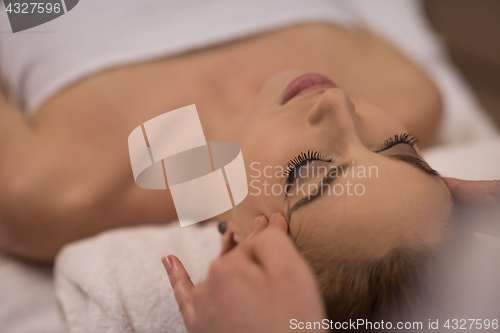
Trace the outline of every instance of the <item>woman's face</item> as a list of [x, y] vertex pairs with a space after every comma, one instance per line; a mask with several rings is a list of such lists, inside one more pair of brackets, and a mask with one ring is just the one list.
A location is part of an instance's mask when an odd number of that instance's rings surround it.
[[[381, 256], [399, 244], [412, 243], [432, 244], [440, 241], [451, 211], [452, 202], [449, 192], [439, 176], [421, 159], [410, 137], [401, 134], [408, 132], [399, 121], [386, 112], [328, 83], [318, 76], [304, 76], [294, 81], [304, 73], [290, 70], [273, 77], [263, 88], [254, 105], [239, 118], [236, 125], [237, 141], [242, 150], [247, 170], [249, 189], [248, 197], [234, 209], [230, 226], [238, 243], [249, 234], [253, 220], [262, 214], [269, 217], [277, 211], [283, 212], [289, 222], [290, 233], [296, 241], [314, 246], [328, 245], [339, 257], [352, 256]], [[302, 90], [306, 85], [313, 85], [308, 90]], [[293, 80], [292, 87], [286, 89]], [[302, 92], [290, 99], [298, 91]]]

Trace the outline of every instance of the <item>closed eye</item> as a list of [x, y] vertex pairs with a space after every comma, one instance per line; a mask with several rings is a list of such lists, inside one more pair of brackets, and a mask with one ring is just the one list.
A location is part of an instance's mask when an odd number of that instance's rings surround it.
[[[440, 176], [438, 172], [432, 168], [429, 164], [422, 159], [414, 147], [417, 141], [417, 139], [410, 136], [410, 135], [404, 133], [401, 135], [396, 135], [385, 142], [383, 146], [373, 152], [386, 156], [388, 158], [389, 158], [401, 161], [409, 164], [433, 176]], [[322, 196], [323, 191], [317, 191], [315, 195], [309, 194], [296, 202], [288, 211], [286, 215], [288, 219], [292, 212], [318, 198]], [[333, 180], [330, 176], [329, 172], [318, 182], [317, 186], [320, 187], [324, 184]], [[344, 166], [340, 166], [341, 170]]]

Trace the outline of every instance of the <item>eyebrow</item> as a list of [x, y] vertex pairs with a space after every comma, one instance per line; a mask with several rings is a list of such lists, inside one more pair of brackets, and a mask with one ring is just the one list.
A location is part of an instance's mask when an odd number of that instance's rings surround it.
[[[347, 167], [352, 166], [350, 161], [342, 164], [338, 166], [332, 167], [322, 179], [317, 183], [318, 189], [315, 193], [307, 195], [296, 202], [288, 211], [286, 215], [288, 221], [290, 216], [295, 210], [309, 203], [322, 196], [323, 191], [318, 190], [331, 183], [336, 179], [341, 178], [337, 171], [333, 176], [333, 170], [338, 170], [339, 168], [342, 170]], [[425, 172], [430, 175], [435, 176], [441, 176], [438, 172], [429, 166], [428, 163], [421, 159], [421, 158], [409, 155], [399, 154], [394, 155], [381, 155], [388, 158], [398, 160], [409, 164]]]

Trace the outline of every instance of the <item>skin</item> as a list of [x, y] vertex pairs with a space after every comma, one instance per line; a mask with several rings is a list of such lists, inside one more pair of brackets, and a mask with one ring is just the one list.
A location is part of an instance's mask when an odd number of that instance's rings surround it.
[[165, 223], [177, 219], [169, 191], [156, 191], [141, 189], [134, 183], [126, 144], [129, 133], [140, 124], [160, 114], [193, 103], [197, 105], [207, 141], [216, 141], [216, 137], [233, 137], [220, 127], [241, 113], [245, 113], [254, 102], [262, 86], [275, 74], [291, 68], [299, 68], [305, 71], [322, 73], [334, 79], [336, 83], [396, 117], [425, 144], [432, 142], [442, 110], [438, 91], [427, 76], [407, 59], [375, 35], [363, 30], [348, 31], [329, 24], [308, 24], [289, 27], [233, 42], [164, 59], [109, 69], [82, 79], [58, 92], [38, 108], [35, 118], [27, 119], [4, 93], [0, 93], [0, 245], [5, 252], [33, 261], [51, 261], [64, 244], [111, 228], [141, 224]]
[[[230, 231], [223, 235], [223, 247], [221, 255], [212, 265], [207, 280], [200, 284], [194, 286], [187, 272], [179, 259], [174, 256], [169, 256], [163, 260], [172, 287], [188, 331], [194, 333], [203, 330], [227, 333], [242, 329], [241, 321], [248, 323], [245, 327], [249, 332], [262, 331], [272, 326], [275, 332], [286, 332], [290, 330], [282, 325], [290, 318], [300, 318], [306, 321], [320, 321], [326, 312], [317, 292], [317, 286], [310, 268], [304, 261], [290, 237], [284, 237], [288, 227], [287, 222], [281, 213], [275, 213], [268, 222], [264, 216], [260, 216], [253, 222], [249, 236], [237, 248]], [[489, 182], [481, 181], [466, 181], [453, 178], [443, 178], [456, 200], [464, 204], [496, 207], [500, 206], [500, 197], [498, 193], [499, 180]], [[269, 309], [259, 293], [265, 289], [266, 302], [278, 301], [279, 305], [272, 308], [279, 310], [279, 315]], [[233, 299], [245, 299], [243, 312], [235, 308]], [[249, 277], [255, 273], [255, 266], [259, 273], [268, 278], [258, 281]], [[231, 261], [227, 259], [227, 253], [232, 253]], [[299, 278], [291, 281], [290, 276]], [[286, 292], [289, 287], [294, 292]], [[243, 251], [245, 247], [252, 250]], [[262, 320], [251, 320], [257, 317]], [[308, 290], [308, 294], [301, 293]], [[210, 303], [210, 307], [203, 306]], [[264, 266], [258, 263], [267, 263]], [[240, 283], [230, 283], [236, 281]]]
[[[290, 331], [290, 319], [295, 319], [299, 322], [316, 321], [320, 322], [326, 315], [319, 291], [309, 265], [298, 253], [287, 232], [288, 226], [282, 214], [274, 214], [269, 221], [261, 215], [253, 225], [251, 234], [241, 245], [227, 253], [223, 253], [211, 266], [207, 280], [195, 286], [179, 259], [174, 256], [162, 258], [187, 329], [191, 333], [201, 332], [206, 333], [212, 332], [223, 333], [238, 332], [242, 333], [265, 332], [281, 333]], [[245, 302], [234, 302], [235, 299], [245, 299]], [[319, 329], [312, 332], [328, 332]]]
[[443, 178], [452, 193], [455, 200], [460, 203], [467, 205], [474, 206], [496, 208], [500, 208], [500, 180], [490, 181], [469, 181], [452, 178]]
[[[289, 72], [277, 76], [265, 87], [248, 113], [232, 120], [230, 126], [244, 153], [248, 171], [250, 162], [258, 161], [263, 165], [284, 165], [292, 150], [320, 149], [333, 158], [333, 162], [318, 162], [340, 164], [350, 160], [354, 166], [365, 165], [378, 166], [379, 177], [354, 179], [349, 175], [338, 180], [337, 184], [346, 185], [348, 180], [361, 182], [366, 188], [364, 195], [323, 196], [291, 213], [287, 222], [282, 213], [270, 214], [273, 209], [285, 212], [299, 199], [290, 196], [285, 200], [280, 196], [249, 195], [245, 201], [233, 209], [228, 231], [224, 234], [222, 254], [211, 266], [207, 280], [195, 286], [178, 258], [171, 256], [162, 259], [188, 332], [231, 332], [235, 330], [259, 331], [288, 332], [290, 317], [306, 322], [320, 321], [326, 317], [311, 270], [293, 244], [293, 240], [308, 249], [338, 260], [379, 258], [398, 245], [432, 246], [443, 237], [452, 207], [452, 198], [448, 185], [455, 196], [470, 202], [488, 202], [497, 195], [497, 182], [468, 182], [431, 175], [414, 166], [391, 158], [394, 154], [418, 156], [418, 151], [403, 142], [382, 152], [375, 152], [386, 137], [406, 130], [398, 121], [387, 113], [337, 88], [319, 89], [280, 105], [280, 97], [288, 82], [301, 73]], [[283, 179], [260, 176], [259, 180], [283, 186]], [[300, 180], [306, 183], [317, 183], [317, 176]], [[475, 194], [468, 200], [465, 195], [469, 191]], [[259, 141], [257, 146], [244, 143]], [[289, 237], [282, 237], [288, 228]], [[235, 304], [234, 299], [246, 299]], [[268, 224], [265, 215], [271, 216]], [[246, 125], [237, 128], [238, 123]]]
[[[290, 234], [296, 241], [308, 249], [327, 246], [337, 259], [381, 257], [400, 243], [433, 245], [442, 239], [452, 207], [452, 198], [445, 184], [439, 176], [433, 176], [412, 165], [391, 157], [395, 155], [419, 156], [417, 151], [407, 144], [401, 143], [382, 152], [375, 152], [388, 138], [408, 130], [392, 115], [339, 88], [322, 88], [293, 99], [280, 106], [280, 98], [288, 83], [303, 72], [289, 71], [275, 76], [263, 89], [252, 108], [228, 122], [227, 126], [233, 129], [233, 141], [240, 145], [247, 168], [247, 176], [252, 183], [248, 197], [231, 211], [230, 226], [236, 242], [240, 242], [249, 234], [252, 221], [259, 215], [271, 216], [276, 210], [285, 213], [305, 195], [298, 193], [285, 199], [283, 195], [265, 194], [264, 182], [268, 182], [268, 189], [283, 187], [283, 179], [270, 172], [264, 173], [264, 166], [271, 166], [273, 171], [301, 152], [317, 150], [333, 162], [314, 161], [314, 166], [330, 167], [347, 163], [352, 167], [377, 167], [378, 177], [373, 174], [371, 178], [358, 178], [350, 172], [336, 180], [335, 184], [343, 185], [345, 193], [339, 196], [329, 192], [294, 211], [289, 217]], [[313, 185], [319, 181], [322, 175], [301, 178], [298, 184]], [[365, 190], [363, 195], [354, 195], [353, 184], [362, 184]], [[351, 195], [347, 194], [348, 181], [351, 185]]]

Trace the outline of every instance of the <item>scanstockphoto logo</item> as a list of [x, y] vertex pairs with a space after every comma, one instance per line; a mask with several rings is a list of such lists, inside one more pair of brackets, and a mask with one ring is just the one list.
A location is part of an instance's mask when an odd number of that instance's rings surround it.
[[166, 181], [170, 190], [181, 227], [205, 220], [225, 212], [242, 202], [248, 194], [248, 183], [242, 154], [238, 145], [228, 142], [206, 142], [200, 120], [195, 105], [191, 105], [168, 112], [154, 118], [135, 128], [129, 136], [128, 141], [130, 159], [135, 182], [139, 186], [146, 189], [166, 189]]
[[3, 0], [8, 17], [13, 33], [19, 32], [25, 30], [38, 26], [53, 20], [63, 15], [73, 9], [78, 4], [79, 0], [45, 0], [39, 1], [7, 0]]

